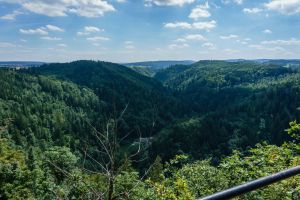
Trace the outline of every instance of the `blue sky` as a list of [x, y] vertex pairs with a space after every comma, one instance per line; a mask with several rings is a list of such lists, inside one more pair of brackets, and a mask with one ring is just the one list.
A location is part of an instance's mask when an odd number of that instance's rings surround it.
[[31, 60], [53, 62], [61, 62], [84, 59], [102, 60], [116, 62], [125, 62], [151, 60], [172, 60], [231, 59], [242, 58], [246, 59], [267, 58], [300, 58], [300, 0], [0, 0], [0, 60], [4, 61], [11, 60]]

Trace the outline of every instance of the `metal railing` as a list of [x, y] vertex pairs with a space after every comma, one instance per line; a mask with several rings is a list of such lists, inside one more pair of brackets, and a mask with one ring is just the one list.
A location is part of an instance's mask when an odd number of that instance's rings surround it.
[[249, 182], [239, 186], [234, 187], [224, 191], [209, 196], [202, 198], [197, 199], [199, 200], [225, 200], [233, 198], [241, 195], [255, 190], [269, 185], [280, 181], [296, 175], [300, 174], [300, 165], [293, 168], [285, 170], [281, 172], [265, 177]]

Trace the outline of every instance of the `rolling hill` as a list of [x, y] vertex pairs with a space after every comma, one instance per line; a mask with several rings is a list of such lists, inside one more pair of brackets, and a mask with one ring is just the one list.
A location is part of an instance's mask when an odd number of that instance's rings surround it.
[[253, 62], [200, 61], [189, 66], [175, 66], [162, 70], [155, 75], [155, 78], [159, 80], [167, 87], [173, 91], [176, 96], [192, 108], [194, 115], [192, 118], [183, 119], [165, 128], [159, 135], [154, 146], [157, 153], [166, 143], [173, 148], [171, 148], [173, 152], [167, 151], [163, 153], [168, 158], [172, 155], [176, 154], [180, 151], [187, 152], [197, 158], [202, 157], [209, 148], [215, 157], [228, 153], [233, 149], [240, 148], [244, 149], [253, 145], [260, 141], [265, 141], [278, 144], [288, 139], [288, 135], [284, 134], [285, 127], [288, 127], [288, 122], [299, 118], [298, 107], [300, 107], [300, 100], [299, 96], [300, 90], [299, 80], [300, 76], [299, 72], [294, 70], [271, 64], [261, 64]]
[[166, 123], [171, 121], [182, 113], [182, 107], [176, 99], [164, 88], [160, 82], [140, 74], [124, 66], [116, 64], [104, 62], [82, 61], [76, 61], [76, 62], [61, 64], [50, 64], [28, 70], [25, 71], [30, 74], [51, 76], [61, 80], [65, 80], [70, 81], [78, 85], [86, 87], [92, 90], [100, 98], [105, 102], [108, 108], [107, 118], [114, 117], [123, 111], [127, 104], [128, 108], [124, 116], [126, 122], [125, 125], [127, 131], [139, 127], [145, 137], [149, 137], [162, 127]]

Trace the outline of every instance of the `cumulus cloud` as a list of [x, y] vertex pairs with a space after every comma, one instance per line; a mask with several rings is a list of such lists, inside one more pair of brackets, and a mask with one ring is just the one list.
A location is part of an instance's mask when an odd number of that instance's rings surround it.
[[188, 29], [192, 29], [192, 24], [185, 22], [177, 22], [173, 23], [167, 23], [164, 25], [166, 29], [167, 28], [175, 28]]
[[135, 42], [131, 41], [128, 40], [123, 43], [129, 45], [130, 45], [134, 43]]
[[61, 43], [56, 46], [60, 47], [65, 48], [68, 46], [66, 44], [62, 43]]
[[216, 22], [215, 20], [210, 20], [212, 21], [203, 22], [199, 22], [193, 23], [193, 25], [194, 29], [205, 30], [209, 31], [210, 30], [215, 28], [217, 23]]
[[89, 35], [93, 33], [96, 33], [104, 31], [104, 29], [101, 29], [97, 27], [91, 26], [85, 26], [84, 29], [84, 31], [81, 31], [77, 32], [77, 35], [80, 36], [85, 36]]
[[145, 6], [150, 6], [154, 5], [159, 6], [182, 6], [186, 4], [190, 4], [196, 1], [194, 0], [145, 0]]
[[272, 31], [269, 29], [265, 29], [263, 32], [263, 33], [268, 34], [272, 34]]
[[199, 5], [193, 9], [192, 10], [189, 16], [189, 18], [196, 20], [200, 18], [207, 18], [211, 16], [210, 12], [208, 11], [209, 7], [209, 5], [207, 1], [205, 4], [201, 5]]
[[285, 15], [291, 15], [295, 14], [300, 13], [300, 0], [271, 0], [270, 2], [265, 4], [265, 7], [269, 10], [277, 11], [278, 12]]
[[193, 29], [204, 30], [208, 31], [215, 28], [217, 24], [218, 23], [214, 20], [210, 20], [212, 21], [201, 22], [197, 22], [191, 23], [183, 22], [167, 23], [163, 26], [166, 28], [174, 28], [189, 29]]
[[128, 50], [133, 50], [137, 47], [134, 46], [134, 42], [132, 41], [126, 40], [128, 41], [124, 41], [124, 48]]
[[97, 36], [95, 37], [88, 37], [87, 40], [90, 41], [95, 41], [93, 42], [98, 41], [106, 41], [110, 40], [110, 39], [106, 37]]
[[100, 32], [104, 30], [102, 29], [97, 28], [99, 27], [89, 26], [85, 26], [84, 29], [85, 32], [91, 33]]
[[243, 0], [233, 0], [234, 3], [239, 4], [243, 4]]
[[244, 8], [243, 11], [244, 13], [249, 14], [255, 14], [259, 13], [263, 11], [263, 9], [258, 8], [254, 7], [256, 8]]
[[20, 33], [30, 35], [48, 35], [49, 32], [64, 32], [64, 29], [61, 28], [53, 25], [48, 25], [34, 29], [19, 29]]
[[205, 41], [206, 39], [203, 35], [199, 34], [191, 34], [187, 35], [184, 37], [176, 39], [175, 41], [180, 43], [184, 43], [188, 41]]
[[201, 40], [199, 41], [205, 40], [205, 37], [203, 35], [199, 34], [192, 34], [188, 35], [184, 38], [187, 40]]
[[224, 4], [234, 3], [239, 5], [243, 4], [243, 0], [222, 0], [220, 1]]
[[38, 29], [22, 29], [18, 30], [21, 32], [19, 33], [30, 35], [48, 35], [48, 32], [45, 30], [41, 28], [36, 28]]
[[173, 50], [174, 49], [181, 49], [189, 47], [189, 45], [185, 43], [183, 44], [170, 44], [168, 47], [168, 48]]
[[44, 27], [50, 31], [57, 32], [64, 32], [64, 29], [58, 27], [53, 25], [46, 25], [46, 27]]
[[212, 43], [206, 42], [208, 43], [203, 43], [202, 46], [204, 48], [208, 48], [206, 49], [212, 50], [216, 49], [216, 46]]
[[13, 11], [12, 13], [8, 14], [5, 15], [0, 17], [0, 19], [5, 20], [13, 20], [19, 15], [23, 14], [23, 13], [17, 10]]
[[41, 37], [41, 39], [45, 40], [54, 41], [58, 41], [62, 40], [62, 38], [54, 37], [44, 36], [46, 37]]
[[235, 39], [239, 37], [238, 35], [231, 34], [227, 36], [220, 36], [220, 39], [225, 40], [231, 39]]
[[52, 17], [61, 17], [66, 16], [71, 13], [79, 16], [88, 17], [98, 17], [103, 16], [105, 12], [115, 11], [115, 8], [109, 3], [105, 0], [48, 0], [11, 0], [13, 1], [4, 0], [5, 2], [10, 3], [19, 4], [22, 8], [31, 12]]

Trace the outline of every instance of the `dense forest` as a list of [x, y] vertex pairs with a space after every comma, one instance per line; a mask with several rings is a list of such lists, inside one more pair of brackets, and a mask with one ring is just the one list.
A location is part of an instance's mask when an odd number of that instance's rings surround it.
[[[201, 61], [188, 65], [175, 65], [165, 68], [152, 70], [104, 62], [86, 61], [78, 61], [70, 63], [47, 64], [37, 67], [23, 69], [13, 68], [0, 68], [0, 199], [80, 199], [137, 200], [141, 199], [188, 200], [208, 195], [251, 180], [300, 164], [300, 148], [299, 144], [300, 126], [297, 122], [300, 118], [300, 72], [297, 67], [288, 67], [277, 63], [244, 61]], [[240, 199], [300, 199], [300, 176], [290, 179], [240, 197]]]

